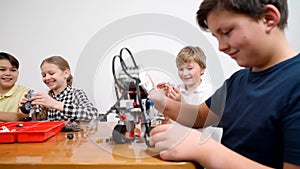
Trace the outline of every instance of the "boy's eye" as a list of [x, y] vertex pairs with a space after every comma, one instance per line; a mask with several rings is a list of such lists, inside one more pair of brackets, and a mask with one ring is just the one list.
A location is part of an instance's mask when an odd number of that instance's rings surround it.
[[11, 69], [4, 68], [0, 68], [0, 71], [8, 71], [6, 70], [13, 72], [15, 72], [19, 70], [16, 68], [9, 68]]
[[227, 31], [223, 31], [223, 35], [229, 35], [231, 33], [232, 29], [231, 29]]

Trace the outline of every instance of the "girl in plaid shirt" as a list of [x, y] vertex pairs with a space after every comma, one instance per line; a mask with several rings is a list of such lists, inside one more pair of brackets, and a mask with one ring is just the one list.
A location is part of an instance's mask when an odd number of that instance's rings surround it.
[[47, 85], [50, 90], [48, 93], [38, 93], [34, 95], [31, 99], [33, 105], [39, 105], [43, 107], [43, 111], [42, 111], [41, 115], [46, 115], [40, 117], [41, 119], [56, 120], [71, 120], [89, 121], [93, 119], [96, 119], [98, 112], [97, 110], [89, 100], [86, 94], [83, 90], [79, 89], [71, 88], [72, 84], [73, 78], [70, 71], [70, 67], [68, 63], [65, 59], [60, 56], [54, 56], [44, 59], [40, 66], [42, 78], [43, 82]]

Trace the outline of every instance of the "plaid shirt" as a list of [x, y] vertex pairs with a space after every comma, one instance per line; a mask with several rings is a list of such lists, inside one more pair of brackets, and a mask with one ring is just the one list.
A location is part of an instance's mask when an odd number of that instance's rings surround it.
[[93, 119], [96, 119], [98, 115], [98, 111], [88, 99], [86, 94], [83, 90], [71, 88], [72, 87], [68, 86], [59, 94], [56, 96], [51, 90], [52, 97], [56, 100], [64, 103], [63, 111], [59, 111], [55, 109], [49, 109], [48, 112], [48, 120], [73, 120], [77, 119], [81, 121], [89, 121]]

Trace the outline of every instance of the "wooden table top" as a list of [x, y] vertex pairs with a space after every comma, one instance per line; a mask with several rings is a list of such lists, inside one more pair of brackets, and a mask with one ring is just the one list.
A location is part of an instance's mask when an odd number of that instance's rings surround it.
[[133, 142], [122, 144], [116, 144], [111, 141], [104, 141], [105, 139], [110, 137], [114, 124], [102, 122], [98, 122], [94, 124], [86, 124], [82, 125], [83, 131], [77, 132], [71, 132], [74, 136], [73, 140], [66, 137], [70, 132], [61, 132], [42, 143], [20, 143], [0, 144], [0, 168], [10, 169], [13, 168], [21, 168], [36, 169], [40, 168], [63, 169], [73, 168], [71, 169], [83, 168], [87, 169], [94, 168], [123, 168], [144, 168], [142, 169], [153, 168], [158, 169], [162, 168], [167, 169], [171, 168], [182, 169], [191, 169], [200, 168], [200, 166], [191, 162], [173, 162], [161, 160], [153, 148], [148, 148], [145, 143], [139, 143]]

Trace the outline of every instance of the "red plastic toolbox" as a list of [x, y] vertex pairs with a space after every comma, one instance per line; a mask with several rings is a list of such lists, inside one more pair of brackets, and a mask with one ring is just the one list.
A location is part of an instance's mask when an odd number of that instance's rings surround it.
[[61, 131], [62, 128], [64, 127], [65, 123], [64, 121], [56, 121], [52, 122], [47, 121], [43, 122], [10, 122], [0, 123], [0, 127], [4, 126], [10, 130], [10, 132], [0, 132], [0, 143], [11, 143], [18, 142], [22, 143], [29, 142], [42, 142], [53, 136]]

